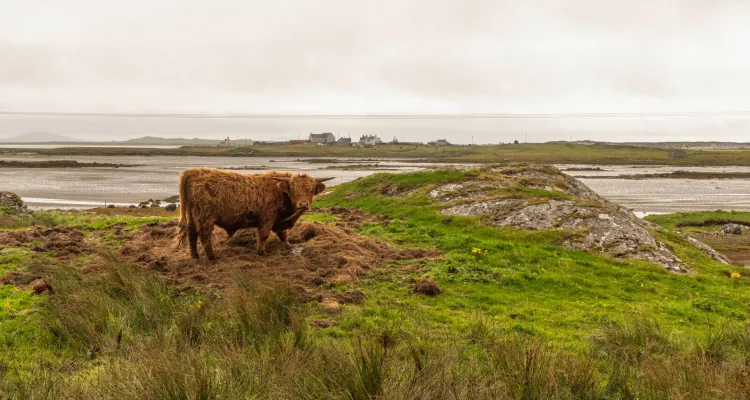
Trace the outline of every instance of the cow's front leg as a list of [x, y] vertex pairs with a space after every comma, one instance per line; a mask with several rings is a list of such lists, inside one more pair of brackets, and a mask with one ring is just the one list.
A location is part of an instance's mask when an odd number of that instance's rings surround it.
[[270, 220], [269, 222], [265, 222], [261, 224], [258, 228], [257, 241], [257, 254], [261, 256], [267, 255], [266, 247], [267, 247], [266, 243], [272, 229], [274, 221]]
[[288, 234], [287, 230], [283, 230], [279, 231], [275, 231], [276, 234], [279, 239], [286, 248], [287, 248], [291, 247], [288, 240]]

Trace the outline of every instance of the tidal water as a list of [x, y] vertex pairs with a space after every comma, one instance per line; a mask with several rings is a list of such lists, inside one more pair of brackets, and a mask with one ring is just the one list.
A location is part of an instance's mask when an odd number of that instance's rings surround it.
[[[429, 163], [417, 164], [395, 159], [372, 161], [345, 159], [331, 159], [327, 162], [308, 162], [294, 158], [151, 156], [72, 156], [68, 157], [54, 156], [0, 157], [0, 160], [73, 160], [84, 162], [135, 164], [140, 166], [121, 168], [58, 168], [46, 169], [0, 168], [0, 190], [16, 192], [34, 209], [88, 208], [110, 204], [124, 206], [150, 199], [160, 199], [177, 194], [177, 182], [179, 173], [186, 168], [201, 166], [224, 168], [238, 168], [238, 172], [253, 173], [271, 169], [306, 173], [321, 177], [335, 177], [327, 184], [336, 185], [378, 172], [401, 172], [414, 171], [435, 166]], [[683, 179], [651, 179], [637, 180], [617, 178], [591, 179], [593, 175], [608, 176], [661, 173], [677, 170], [724, 172], [750, 172], [750, 167], [680, 167], [600, 166], [605, 171], [567, 171], [604, 197], [631, 209], [639, 215], [658, 213], [723, 209], [750, 211], [750, 179], [705, 180]], [[350, 166], [357, 164], [356, 168], [343, 170], [330, 168], [345, 165]], [[560, 165], [562, 170], [573, 166]]]

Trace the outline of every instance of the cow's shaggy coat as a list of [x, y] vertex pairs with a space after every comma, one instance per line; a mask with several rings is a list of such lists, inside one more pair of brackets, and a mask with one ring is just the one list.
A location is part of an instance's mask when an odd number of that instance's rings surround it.
[[200, 239], [207, 257], [212, 260], [216, 258], [212, 246], [212, 233], [215, 225], [221, 227], [231, 236], [239, 229], [254, 227], [258, 228], [257, 251], [259, 255], [266, 255], [266, 241], [272, 230], [284, 244], [288, 244], [286, 230], [292, 227], [300, 216], [311, 206], [313, 196], [323, 191], [326, 186], [321, 181], [305, 174], [297, 175], [272, 171], [265, 174], [251, 175], [209, 168], [192, 168], [186, 170], [180, 175], [179, 188], [181, 216], [178, 233], [178, 244], [189, 241], [191, 256], [198, 259], [197, 240]]

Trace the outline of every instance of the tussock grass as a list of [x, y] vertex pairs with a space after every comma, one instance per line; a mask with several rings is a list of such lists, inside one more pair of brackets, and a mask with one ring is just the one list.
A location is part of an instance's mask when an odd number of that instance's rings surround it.
[[464, 337], [445, 332], [379, 330], [376, 334], [337, 338], [312, 334], [306, 321], [311, 311], [290, 288], [263, 283], [240, 282], [222, 297], [174, 292], [139, 269], [110, 256], [103, 274], [81, 275], [63, 267], [49, 267], [44, 272], [52, 277], [56, 290], [42, 306], [44, 328], [50, 339], [41, 345], [55, 348], [64, 362], [30, 361], [18, 370], [0, 369], [0, 396], [15, 399], [71, 398], [132, 399], [312, 398], [329, 399], [581, 399], [642, 398], [741, 399], [747, 392], [748, 365], [750, 328], [738, 325], [725, 328], [699, 342], [691, 342], [642, 314], [620, 323], [605, 322], [593, 337], [590, 349], [578, 353], [531, 335], [510, 333], [478, 316]]
[[4, 207], [0, 207], [0, 229], [15, 229], [24, 228], [35, 225], [46, 226], [55, 226], [59, 225], [59, 221], [55, 218], [54, 214], [48, 213], [37, 213], [30, 215], [22, 215], [16, 214], [14, 210]]

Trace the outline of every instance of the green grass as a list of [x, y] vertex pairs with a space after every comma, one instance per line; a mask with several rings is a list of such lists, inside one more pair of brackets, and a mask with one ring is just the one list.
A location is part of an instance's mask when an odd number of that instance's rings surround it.
[[[511, 162], [610, 164], [694, 165], [750, 165], [749, 150], [685, 150], [687, 156], [683, 158], [669, 158], [670, 149], [614, 145], [587, 145], [567, 143], [534, 143], [532, 144], [474, 146], [457, 146], [439, 147], [392, 145], [384, 145], [373, 148], [322, 146], [312, 144], [260, 146], [229, 148], [188, 146], [177, 149], [130, 148], [67, 148], [45, 149], [23, 149], [24, 154], [32, 153], [42, 155], [124, 155], [153, 156], [158, 155], [181, 156], [296, 157], [305, 158], [328, 157], [377, 158], [402, 158], [426, 160], [436, 162], [469, 162], [486, 163]], [[3, 148], [0, 153], [4, 155], [19, 154], [19, 149]]]
[[[367, 224], [361, 233], [381, 238], [400, 246], [436, 247], [447, 254], [443, 260], [427, 262], [423, 271], [438, 281], [444, 292], [432, 299], [409, 294], [409, 280], [415, 276], [405, 274], [395, 265], [385, 268], [376, 276], [353, 286], [364, 291], [368, 297], [363, 307], [345, 307], [342, 326], [333, 330], [338, 334], [381, 326], [400, 325], [406, 316], [412, 316], [415, 324], [428, 329], [443, 327], [466, 331], [473, 316], [479, 314], [509, 332], [525, 332], [574, 347], [585, 347], [589, 336], [602, 321], [623, 320], [634, 314], [646, 312], [664, 326], [680, 331], [687, 336], [702, 336], [717, 324], [739, 324], [747, 320], [750, 297], [747, 279], [733, 280], [727, 276], [731, 267], [715, 262], [689, 244], [680, 235], [660, 233], [660, 238], [671, 246], [679, 257], [689, 263], [698, 273], [693, 276], [680, 276], [666, 272], [662, 267], [642, 262], [617, 262], [607, 257], [563, 248], [561, 244], [565, 237], [576, 232], [545, 231], [533, 232], [486, 227], [475, 219], [456, 217], [448, 225], [423, 194], [428, 188], [422, 188], [405, 197], [396, 198], [379, 195], [378, 188], [390, 185], [408, 186], [460, 180], [467, 177], [460, 172], [425, 172], [417, 174], [378, 174], [343, 185], [318, 201], [319, 206], [336, 205], [360, 208], [371, 213], [388, 215], [393, 221], [387, 226]], [[351, 191], [367, 194], [351, 200], [345, 198]], [[488, 251], [478, 256], [471, 252], [474, 247]]]
[[150, 216], [136, 217], [98, 214], [84, 211], [75, 211], [71, 212], [59, 211], [38, 211], [31, 215], [18, 215], [10, 212], [0, 213], [0, 229], [23, 229], [33, 226], [43, 226], [48, 227], [65, 226], [90, 229], [102, 229], [118, 223], [124, 224], [124, 229], [132, 229], [146, 223], [165, 221], [173, 219], [169, 217], [156, 217]]

